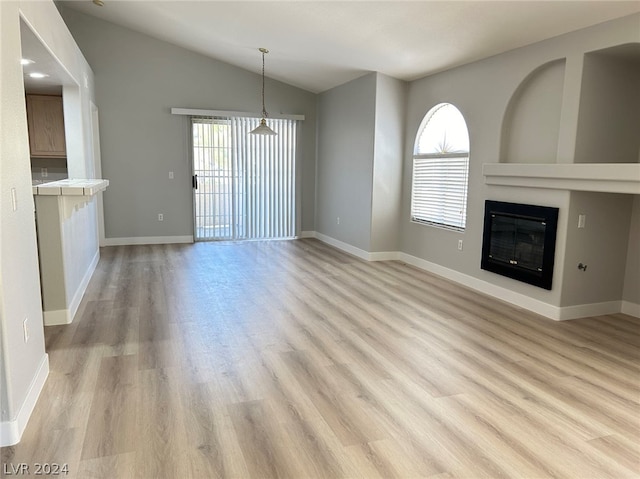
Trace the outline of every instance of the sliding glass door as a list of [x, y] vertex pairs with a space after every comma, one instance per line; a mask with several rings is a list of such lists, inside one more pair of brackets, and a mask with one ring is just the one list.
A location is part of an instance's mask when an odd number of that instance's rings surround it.
[[233, 117], [229, 118], [192, 118], [192, 141], [195, 241], [291, 238], [295, 236], [295, 158], [297, 121], [284, 119], [269, 120], [271, 127], [277, 132], [278, 136], [258, 136], [249, 134], [260, 122], [255, 118]]

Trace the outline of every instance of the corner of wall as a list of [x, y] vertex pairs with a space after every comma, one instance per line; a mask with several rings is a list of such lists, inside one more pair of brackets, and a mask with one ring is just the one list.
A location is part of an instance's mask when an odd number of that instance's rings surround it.
[[22, 405], [15, 418], [0, 422], [0, 448], [17, 444], [20, 440], [46, 381], [49, 371], [49, 366], [48, 355], [44, 354], [40, 360], [40, 364], [28, 390], [27, 395]]

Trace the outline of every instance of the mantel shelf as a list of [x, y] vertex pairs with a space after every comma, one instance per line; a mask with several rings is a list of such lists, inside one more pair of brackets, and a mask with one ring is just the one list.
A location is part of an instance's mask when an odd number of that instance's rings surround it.
[[634, 194], [640, 194], [640, 163], [539, 164], [485, 163], [482, 168], [486, 184], [495, 185], [583, 191]]

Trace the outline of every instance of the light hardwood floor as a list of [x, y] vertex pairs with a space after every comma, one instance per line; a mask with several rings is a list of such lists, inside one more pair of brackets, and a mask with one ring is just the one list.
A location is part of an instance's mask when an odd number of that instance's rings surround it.
[[622, 314], [558, 323], [501, 303], [399, 262], [363, 262], [315, 240], [116, 247], [106, 248], [73, 325], [45, 328], [51, 373], [20, 444], [2, 449], [2, 464], [68, 463], [69, 477], [82, 478], [459, 478], [640, 478], [640, 367], [639, 362], [640, 320]]

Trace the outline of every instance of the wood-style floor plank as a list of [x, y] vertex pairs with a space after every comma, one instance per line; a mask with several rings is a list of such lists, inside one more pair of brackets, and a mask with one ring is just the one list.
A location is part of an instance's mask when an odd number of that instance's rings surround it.
[[68, 478], [182, 478], [428, 478], [432, 479], [519, 478], [640, 478], [640, 319], [618, 314], [557, 323], [483, 295], [397, 261], [364, 262], [314, 239], [292, 241], [112, 247], [101, 250], [101, 259], [72, 325], [45, 328], [51, 372], [20, 444], [2, 449], [2, 477], [20, 463], [68, 463]]

